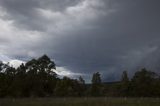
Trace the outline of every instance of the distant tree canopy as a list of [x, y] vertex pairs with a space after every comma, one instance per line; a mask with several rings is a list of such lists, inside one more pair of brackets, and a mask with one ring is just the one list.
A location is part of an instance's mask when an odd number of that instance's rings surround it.
[[86, 84], [84, 79], [81, 76], [77, 79], [72, 79], [68, 77], [59, 78], [57, 74], [53, 71], [57, 68], [54, 62], [46, 55], [44, 55], [37, 59], [33, 59], [29, 61], [24, 64], [22, 63], [18, 68], [14, 68], [2, 62], [0, 62], [0, 97], [59, 97], [74, 96], [78, 97], [87, 96], [100, 96], [119, 97], [123, 96], [124, 97], [160, 97], [160, 76], [157, 74], [144, 68], [136, 72], [133, 77], [129, 79], [127, 71], [123, 71], [121, 79], [119, 82], [114, 82], [108, 83], [102, 82], [101, 75], [99, 72], [93, 73], [92, 79], [91, 80], [91, 84]]

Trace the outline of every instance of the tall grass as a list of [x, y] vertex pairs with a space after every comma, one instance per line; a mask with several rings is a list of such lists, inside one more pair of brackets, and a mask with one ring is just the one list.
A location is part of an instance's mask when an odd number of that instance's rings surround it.
[[6, 99], [0, 99], [0, 106], [160, 106], [160, 99], [158, 98], [37, 98], [15, 99], [8, 98]]

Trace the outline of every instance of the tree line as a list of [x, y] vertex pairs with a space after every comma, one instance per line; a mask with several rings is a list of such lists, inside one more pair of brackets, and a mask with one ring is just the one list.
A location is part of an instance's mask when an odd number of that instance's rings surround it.
[[1, 98], [6, 97], [68, 97], [66, 96], [74, 97], [78, 97], [91, 96], [96, 97], [100, 96], [117, 97], [160, 97], [160, 76], [154, 72], [148, 70], [144, 68], [139, 71], [136, 72], [132, 78], [128, 77], [127, 71], [124, 71], [122, 74], [121, 80], [117, 82], [112, 82], [108, 83], [102, 82], [101, 78], [101, 74], [99, 72], [93, 73], [92, 79], [91, 80], [91, 84], [86, 84], [84, 79], [81, 76], [77, 79], [72, 79], [68, 77], [59, 78], [57, 74], [52, 70], [57, 68], [55, 64], [47, 55], [43, 55], [43, 56], [37, 59], [33, 59], [29, 61], [24, 64], [23, 63], [17, 68], [15, 68], [9, 65], [2, 62], [0, 62], [0, 96]]

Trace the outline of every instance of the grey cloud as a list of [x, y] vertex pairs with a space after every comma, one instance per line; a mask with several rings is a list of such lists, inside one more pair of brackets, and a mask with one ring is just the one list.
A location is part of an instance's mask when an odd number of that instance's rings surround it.
[[48, 9], [50, 10], [63, 12], [67, 7], [73, 6], [83, 0], [64, 0], [63, 2], [58, 0], [26, 0], [11, 0], [13, 1], [7, 0], [1, 0], [0, 3], [3, 8], [9, 13], [9, 16], [7, 18], [15, 21], [15, 25], [18, 27], [23, 28], [23, 27], [30, 30], [45, 30], [46, 25], [45, 24], [44, 20], [39, 16], [38, 15], [36, 10], [37, 8], [44, 9]]
[[[88, 0], [64, 0], [63, 2], [59, 0], [48, 0], [44, 1], [32, 0], [26, 1], [14, 0], [14, 2], [7, 0], [0, 0], [0, 6], [6, 9], [11, 18], [14, 22], [15, 27], [21, 30], [32, 31], [36, 30], [40, 33], [39, 37], [32, 41], [33, 45], [25, 43], [23, 47], [25, 50], [17, 53], [11, 57], [20, 58], [27, 58], [30, 56], [36, 57], [42, 55], [43, 53], [47, 54], [54, 59], [58, 66], [63, 67], [63, 66], [72, 71], [78, 73], [85, 73], [88, 80], [88, 75], [94, 72], [99, 71], [103, 74], [103, 78], [107, 80], [118, 80], [123, 70], [128, 70], [130, 75], [138, 69], [142, 67], [147, 67], [156, 71], [159, 69], [158, 65], [160, 57], [159, 55], [160, 39], [159, 35], [160, 33], [160, 17], [159, 12], [160, 8], [159, 6], [160, 2], [157, 0], [120, 0], [103, 0], [99, 1], [93, 0], [92, 1]], [[75, 7], [74, 10], [66, 10], [70, 7], [78, 6], [85, 1], [91, 5], [87, 6], [81, 6], [82, 11], [79, 12], [79, 7]], [[40, 9], [46, 13], [52, 15], [48, 18], [44, 19], [36, 10], [37, 8]], [[13, 50], [18, 48], [9, 48]], [[53, 15], [53, 19], [49, 18]], [[30, 52], [29, 55], [25, 52]], [[12, 55], [9, 52], [8, 55]]]
[[[83, 30], [77, 33], [80, 36], [72, 36], [71, 38], [65, 37], [64, 41], [60, 42], [61, 47], [59, 51], [66, 51], [60, 56], [65, 63], [74, 64], [70, 66], [75, 69], [78, 67], [86, 73], [102, 70], [107, 70], [103, 72], [108, 74], [107, 76], [111, 75], [113, 79], [119, 76], [123, 70], [127, 69], [133, 73], [137, 67], [146, 67], [150, 64], [156, 64], [155, 62], [153, 63], [150, 61], [146, 64], [146, 60], [150, 57], [154, 56], [155, 51], [149, 53], [146, 51], [153, 48], [151, 46], [159, 46], [159, 23], [158, 4], [159, 2], [154, 3], [150, 3], [149, 1], [144, 2], [134, 1], [127, 3], [120, 3], [117, 7], [118, 10], [109, 17], [102, 17], [92, 25], [100, 28], [89, 30]], [[120, 58], [124, 56], [128, 56], [130, 58]], [[153, 58], [158, 60], [157, 56]], [[141, 54], [137, 54], [138, 51]], [[155, 3], [156, 5], [151, 5]], [[146, 48], [148, 50], [143, 50]], [[63, 49], [63, 45], [65, 45], [64, 47]], [[115, 76], [114, 78], [113, 73]]]

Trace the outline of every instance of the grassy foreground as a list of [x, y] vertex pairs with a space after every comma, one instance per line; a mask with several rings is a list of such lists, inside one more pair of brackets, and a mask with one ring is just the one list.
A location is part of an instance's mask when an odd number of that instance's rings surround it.
[[158, 98], [31, 98], [27, 99], [0, 99], [0, 106], [160, 106], [160, 99]]

